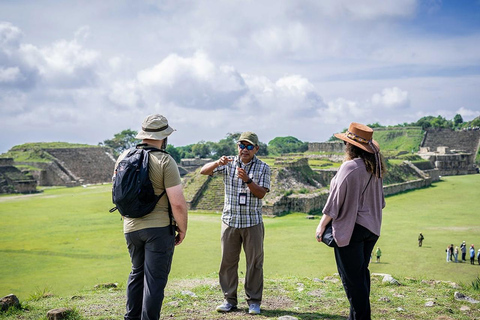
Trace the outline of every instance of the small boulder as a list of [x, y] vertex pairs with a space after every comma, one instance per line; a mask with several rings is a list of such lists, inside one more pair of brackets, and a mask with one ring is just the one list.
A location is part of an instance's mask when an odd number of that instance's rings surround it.
[[401, 284], [397, 281], [399, 280], [394, 279], [391, 275], [387, 274], [388, 275], [385, 275], [382, 281], [384, 283], [388, 283], [396, 285], [400, 285]]
[[454, 298], [457, 300], [462, 301], [466, 301], [472, 303], [480, 303], [480, 301], [474, 299], [470, 297], [466, 296], [463, 293], [457, 292], [454, 293]]
[[47, 313], [47, 319], [50, 320], [62, 320], [67, 318], [73, 311], [72, 309], [66, 308], [58, 308], [50, 310]]
[[0, 299], [0, 310], [3, 311], [7, 311], [10, 307], [18, 308], [20, 307], [20, 303], [18, 298], [13, 294], [10, 294]]

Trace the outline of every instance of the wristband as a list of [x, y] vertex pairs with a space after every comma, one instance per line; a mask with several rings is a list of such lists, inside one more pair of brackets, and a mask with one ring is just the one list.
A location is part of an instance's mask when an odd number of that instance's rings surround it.
[[252, 183], [252, 179], [250, 177], [249, 180], [246, 181], [246, 184], [248, 184]]

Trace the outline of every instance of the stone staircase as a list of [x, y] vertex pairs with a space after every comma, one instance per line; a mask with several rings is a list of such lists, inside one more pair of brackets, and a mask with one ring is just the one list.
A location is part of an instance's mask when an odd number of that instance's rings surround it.
[[202, 210], [207, 210], [222, 211], [224, 203], [224, 185], [222, 176], [214, 176], [207, 180], [207, 187], [203, 189], [202, 195], [199, 199], [195, 206], [195, 209]]
[[478, 152], [480, 141], [480, 130], [463, 130], [455, 131], [448, 129], [428, 129], [425, 137], [422, 142], [421, 147], [428, 148], [432, 151], [436, 151], [438, 147], [447, 147], [453, 151], [461, 151], [466, 153], [470, 153], [474, 155]]

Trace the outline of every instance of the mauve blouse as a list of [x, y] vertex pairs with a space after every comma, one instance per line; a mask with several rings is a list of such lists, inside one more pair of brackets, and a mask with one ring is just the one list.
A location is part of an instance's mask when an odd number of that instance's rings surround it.
[[382, 219], [382, 210], [385, 206], [382, 179], [379, 179], [367, 172], [363, 159], [357, 158], [343, 163], [336, 174], [332, 179], [330, 185], [330, 190], [328, 198], [324, 208], [323, 213], [333, 218], [332, 225], [333, 235], [336, 242], [339, 247], [347, 246], [349, 244], [354, 227], [356, 223], [366, 228], [376, 235], [380, 236], [381, 223]]

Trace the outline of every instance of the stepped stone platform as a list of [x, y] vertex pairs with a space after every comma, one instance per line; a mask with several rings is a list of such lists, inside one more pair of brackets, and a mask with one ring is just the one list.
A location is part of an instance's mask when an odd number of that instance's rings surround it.
[[32, 193], [36, 192], [36, 187], [37, 183], [35, 179], [31, 176], [25, 174], [14, 166], [14, 162], [12, 158], [0, 158], [0, 193]]
[[440, 175], [450, 175], [473, 174], [478, 172], [478, 168], [475, 164], [475, 159], [480, 147], [480, 130], [461, 130], [455, 131], [448, 129], [429, 129], [426, 132], [423, 140], [421, 144], [419, 154], [422, 158], [430, 161], [434, 167], [438, 169]]
[[50, 157], [51, 161], [47, 162], [16, 162], [17, 165], [27, 165], [38, 169], [32, 169], [30, 173], [34, 176], [39, 186], [76, 186], [86, 184], [94, 184], [111, 182], [111, 178], [114, 170], [115, 160], [109, 148], [101, 147], [86, 147], [84, 148], [59, 148], [43, 149]]

